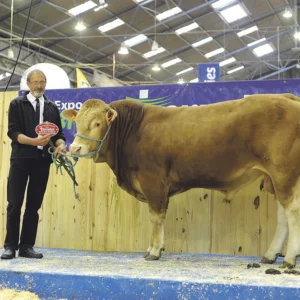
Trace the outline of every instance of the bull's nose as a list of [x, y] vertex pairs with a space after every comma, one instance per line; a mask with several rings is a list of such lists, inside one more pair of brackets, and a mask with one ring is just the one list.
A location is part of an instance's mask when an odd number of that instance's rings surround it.
[[71, 154], [80, 154], [81, 146], [76, 146], [78, 145], [71, 144], [70, 147]]

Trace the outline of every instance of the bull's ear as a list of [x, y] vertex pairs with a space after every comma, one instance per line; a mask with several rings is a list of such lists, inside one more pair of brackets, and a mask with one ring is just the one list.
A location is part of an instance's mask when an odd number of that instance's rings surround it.
[[78, 111], [72, 109], [69, 109], [62, 111], [62, 116], [69, 121], [74, 122], [75, 122]]
[[106, 115], [106, 119], [108, 127], [114, 120], [117, 116], [117, 112], [113, 109], [110, 108], [107, 112]]

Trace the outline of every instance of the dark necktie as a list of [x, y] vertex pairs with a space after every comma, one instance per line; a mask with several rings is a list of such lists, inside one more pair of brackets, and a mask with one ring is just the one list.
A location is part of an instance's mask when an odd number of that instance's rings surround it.
[[38, 124], [39, 126], [40, 118], [40, 102], [38, 98], [36, 100], [36, 104], [35, 119], [35, 128]]

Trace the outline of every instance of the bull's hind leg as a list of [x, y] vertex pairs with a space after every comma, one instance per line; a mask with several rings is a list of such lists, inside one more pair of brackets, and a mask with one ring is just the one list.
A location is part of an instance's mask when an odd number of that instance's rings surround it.
[[274, 263], [281, 252], [284, 246], [284, 244], [288, 234], [288, 224], [286, 214], [283, 207], [279, 202], [277, 199], [277, 226], [276, 231], [270, 246], [261, 261], [262, 263], [266, 263], [270, 264]]

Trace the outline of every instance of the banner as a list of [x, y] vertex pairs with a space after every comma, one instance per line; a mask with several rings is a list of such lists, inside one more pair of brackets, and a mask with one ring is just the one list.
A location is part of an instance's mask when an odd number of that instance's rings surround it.
[[[271, 93], [275, 94], [290, 93], [300, 96], [300, 79], [291, 79], [289, 80], [244, 81], [236, 82], [195, 83], [142, 86], [127, 86], [100, 88], [87, 88], [59, 90], [46, 90], [46, 94], [50, 100], [54, 102], [58, 107], [60, 111], [71, 108], [78, 110], [86, 100], [93, 98], [102, 100], [108, 103], [121, 99], [132, 99], [147, 104], [166, 106], [182, 106], [203, 105], [230, 100], [243, 98], [246, 95]], [[67, 144], [72, 143], [76, 131], [75, 124], [62, 118], [62, 124], [67, 140]], [[20, 95], [24, 92], [20, 91]]]
[[78, 88], [86, 88], [91, 87], [91, 86], [86, 78], [82, 72], [79, 68], [76, 68], [77, 87]]

